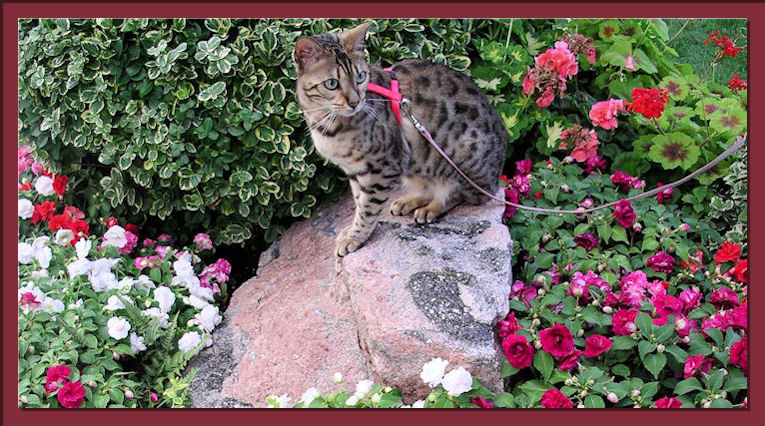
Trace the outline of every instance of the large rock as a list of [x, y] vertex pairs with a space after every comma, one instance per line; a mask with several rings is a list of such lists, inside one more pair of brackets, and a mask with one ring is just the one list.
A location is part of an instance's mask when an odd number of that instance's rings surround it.
[[236, 290], [221, 325], [214, 334], [214, 345], [201, 352], [189, 366], [200, 368], [191, 385], [191, 399], [194, 407], [264, 407], [267, 395], [288, 393], [295, 404], [307, 388], [315, 387], [325, 394], [338, 390], [331, 377], [338, 371], [344, 375], [345, 388], [352, 390], [359, 380], [368, 379], [401, 389], [408, 402], [425, 396], [430, 390], [419, 377], [422, 365], [436, 356], [450, 361], [447, 370], [462, 365], [491, 389], [501, 392], [500, 365], [501, 349], [494, 339], [493, 325], [507, 313], [511, 278], [510, 265], [512, 243], [507, 229], [501, 222], [504, 205], [494, 201], [482, 206], [460, 206], [436, 223], [424, 226], [414, 224], [411, 217], [394, 217], [385, 213], [372, 236], [363, 247], [341, 259], [334, 256], [335, 235], [352, 219], [353, 202], [348, 198], [316, 213], [312, 218], [293, 225], [278, 242], [274, 243], [260, 258], [258, 274]]

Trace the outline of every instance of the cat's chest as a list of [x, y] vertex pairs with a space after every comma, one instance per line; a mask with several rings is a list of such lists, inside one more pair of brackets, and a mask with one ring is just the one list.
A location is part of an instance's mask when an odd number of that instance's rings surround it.
[[357, 153], [358, 149], [358, 141], [354, 142], [354, 134], [347, 132], [341, 135], [329, 136], [318, 130], [312, 130], [311, 134], [314, 145], [317, 151], [325, 158], [343, 168], [346, 172], [350, 172], [356, 168], [356, 165], [359, 161]]

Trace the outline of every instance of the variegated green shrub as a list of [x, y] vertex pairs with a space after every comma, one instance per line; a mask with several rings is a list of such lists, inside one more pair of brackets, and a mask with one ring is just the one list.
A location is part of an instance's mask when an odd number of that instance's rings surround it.
[[[261, 234], [269, 241], [277, 236], [291, 217], [308, 217], [319, 199], [332, 199], [345, 191], [338, 174], [314, 152], [294, 96], [295, 71], [290, 57], [294, 41], [299, 35], [349, 27], [360, 20], [130, 19], [26, 19], [19, 22], [19, 116], [20, 138], [29, 140], [39, 161], [50, 164], [51, 171], [79, 177], [71, 183], [90, 217], [135, 215], [139, 224], [152, 217], [169, 231], [182, 226], [192, 236], [195, 230], [208, 229], [220, 243], [239, 243]], [[471, 28], [489, 24], [467, 20], [398, 20], [377, 20], [372, 27], [369, 48], [371, 60], [389, 63], [407, 57], [429, 57], [464, 71], [470, 64], [466, 51], [471, 45]]]

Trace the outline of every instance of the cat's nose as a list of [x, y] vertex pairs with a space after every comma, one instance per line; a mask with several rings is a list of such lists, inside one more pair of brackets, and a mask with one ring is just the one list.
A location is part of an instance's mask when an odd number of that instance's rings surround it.
[[359, 102], [358, 100], [352, 101], [350, 101], [349, 99], [348, 104], [351, 108], [356, 108], [358, 106]]

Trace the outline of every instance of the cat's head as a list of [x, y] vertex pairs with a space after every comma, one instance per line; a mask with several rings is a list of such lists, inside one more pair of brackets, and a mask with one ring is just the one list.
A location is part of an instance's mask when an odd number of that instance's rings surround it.
[[293, 56], [297, 71], [297, 94], [304, 112], [332, 113], [343, 116], [351, 116], [361, 110], [366, 97], [366, 91], [370, 76], [369, 67], [364, 54], [366, 32], [371, 22], [366, 22], [352, 29], [337, 33], [329, 33], [311, 36], [303, 36], [297, 39]]

